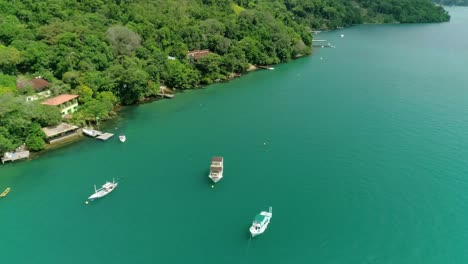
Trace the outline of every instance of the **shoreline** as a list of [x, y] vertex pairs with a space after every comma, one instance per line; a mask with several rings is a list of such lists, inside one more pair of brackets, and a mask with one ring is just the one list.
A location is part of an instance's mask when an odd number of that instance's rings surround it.
[[[41, 150], [36, 152], [31, 152], [29, 158], [9, 163], [16, 163], [24, 161], [28, 161], [39, 158], [44, 155], [50, 152], [75, 143], [79, 142], [85, 138], [82, 132], [82, 127], [80, 127], [76, 134], [64, 139], [54, 143], [46, 143], [45, 147]], [[243, 74], [237, 73], [232, 73], [224, 79], [210, 84], [198, 86], [187, 90], [195, 90], [204, 88], [208, 87], [213, 84], [229, 82], [237, 78], [240, 78], [247, 74], [255, 72], [259, 70], [265, 70], [264, 66], [250, 64], [249, 68]], [[174, 100], [158, 96], [151, 97], [145, 98], [140, 101], [135, 103], [127, 106], [136, 106], [150, 103], [161, 100]], [[111, 121], [115, 119], [119, 116], [118, 112], [127, 105], [115, 105], [113, 112], [114, 112], [109, 119], [103, 121], [101, 125], [105, 127]], [[307, 56], [312, 55], [313, 51], [309, 54], [301, 54], [291, 59], [291, 61], [298, 59], [303, 58]], [[173, 94], [181, 94], [185, 90], [171, 90]], [[289, 61], [284, 63], [291, 62]]]

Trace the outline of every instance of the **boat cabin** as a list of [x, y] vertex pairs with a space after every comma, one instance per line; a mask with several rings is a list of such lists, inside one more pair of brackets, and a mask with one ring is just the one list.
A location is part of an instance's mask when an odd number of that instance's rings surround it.
[[264, 225], [267, 219], [267, 217], [266, 216], [262, 214], [258, 214], [255, 218], [254, 221], [254, 225], [260, 225], [260, 226]]
[[222, 169], [223, 165], [223, 157], [213, 157], [211, 163], [211, 167], [221, 167]]

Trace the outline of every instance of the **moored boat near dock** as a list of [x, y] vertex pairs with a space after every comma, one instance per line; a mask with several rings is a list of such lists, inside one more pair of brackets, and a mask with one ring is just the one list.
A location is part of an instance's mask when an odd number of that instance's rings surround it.
[[102, 134], [102, 132], [96, 130], [84, 128], [82, 130], [83, 134], [84, 134], [91, 137], [97, 137], [97, 136]]
[[272, 217], [272, 207], [269, 207], [269, 211], [267, 212], [263, 211], [255, 217], [255, 218], [249, 230], [251, 234], [252, 238], [263, 233], [267, 228], [270, 221]]
[[122, 135], [119, 136], [119, 139], [123, 144], [126, 140], [126, 136], [122, 134]]
[[107, 133], [96, 130], [89, 128], [83, 128], [82, 130], [83, 134], [97, 139], [104, 140], [104, 141], [112, 137], [115, 134], [109, 133]]
[[9, 187], [5, 189], [0, 195], [1, 198], [5, 197], [10, 191], [10, 187]]
[[211, 161], [209, 178], [215, 183], [219, 181], [223, 176], [223, 157], [213, 157]]

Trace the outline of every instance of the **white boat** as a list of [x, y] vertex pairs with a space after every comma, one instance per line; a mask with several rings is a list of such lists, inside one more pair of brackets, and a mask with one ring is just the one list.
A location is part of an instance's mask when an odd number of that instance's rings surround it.
[[262, 211], [261, 213], [256, 216], [249, 230], [251, 234], [252, 237], [254, 237], [261, 234], [267, 229], [268, 225], [269, 224], [272, 217], [272, 207], [269, 207], [269, 212]]
[[209, 178], [215, 183], [219, 181], [223, 176], [223, 157], [213, 157], [211, 161]]
[[88, 129], [83, 128], [82, 131], [85, 135], [92, 137], [95, 137], [99, 135], [99, 134], [96, 130]]
[[118, 183], [119, 182], [115, 182], [113, 178], [113, 182], [106, 182], [100, 189], [96, 189], [96, 185], [95, 187], [94, 185], [95, 193], [88, 198], [88, 199], [92, 200], [100, 198], [105, 196], [111, 192], [117, 187]]
[[126, 136], [125, 135], [121, 135], [120, 134], [119, 139], [121, 142], [125, 142], [126, 140]]

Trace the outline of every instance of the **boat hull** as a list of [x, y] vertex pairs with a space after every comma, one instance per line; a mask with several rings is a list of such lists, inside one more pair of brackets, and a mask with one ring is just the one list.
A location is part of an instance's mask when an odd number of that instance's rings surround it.
[[[94, 194], [87, 198], [90, 200], [93, 200], [101, 198], [107, 195], [113, 191], [118, 185], [118, 183], [115, 183], [114, 185], [105, 189], [104, 188], [104, 187], [95, 192]], [[106, 183], [104, 186], [107, 184], [112, 184], [110, 183]]]
[[[253, 237], [254, 237], [264, 233], [268, 226], [271, 220], [272, 216], [272, 207], [270, 207], [268, 212], [263, 211], [258, 215], [257, 216], [249, 230], [252, 238]], [[257, 218], [259, 217], [260, 219]]]
[[209, 178], [215, 183], [216, 183], [221, 180], [223, 176], [212, 177], [210, 174]]
[[0, 195], [1, 198], [5, 197], [10, 191], [10, 188], [9, 187], [5, 189]]
[[90, 137], [96, 137], [97, 135], [94, 131], [86, 129], [82, 129], [83, 134]]
[[252, 226], [249, 230], [252, 237], [253, 237], [263, 234], [267, 228], [270, 221], [270, 219], [268, 219], [264, 226], [263, 225], [260, 229], [256, 229]]

